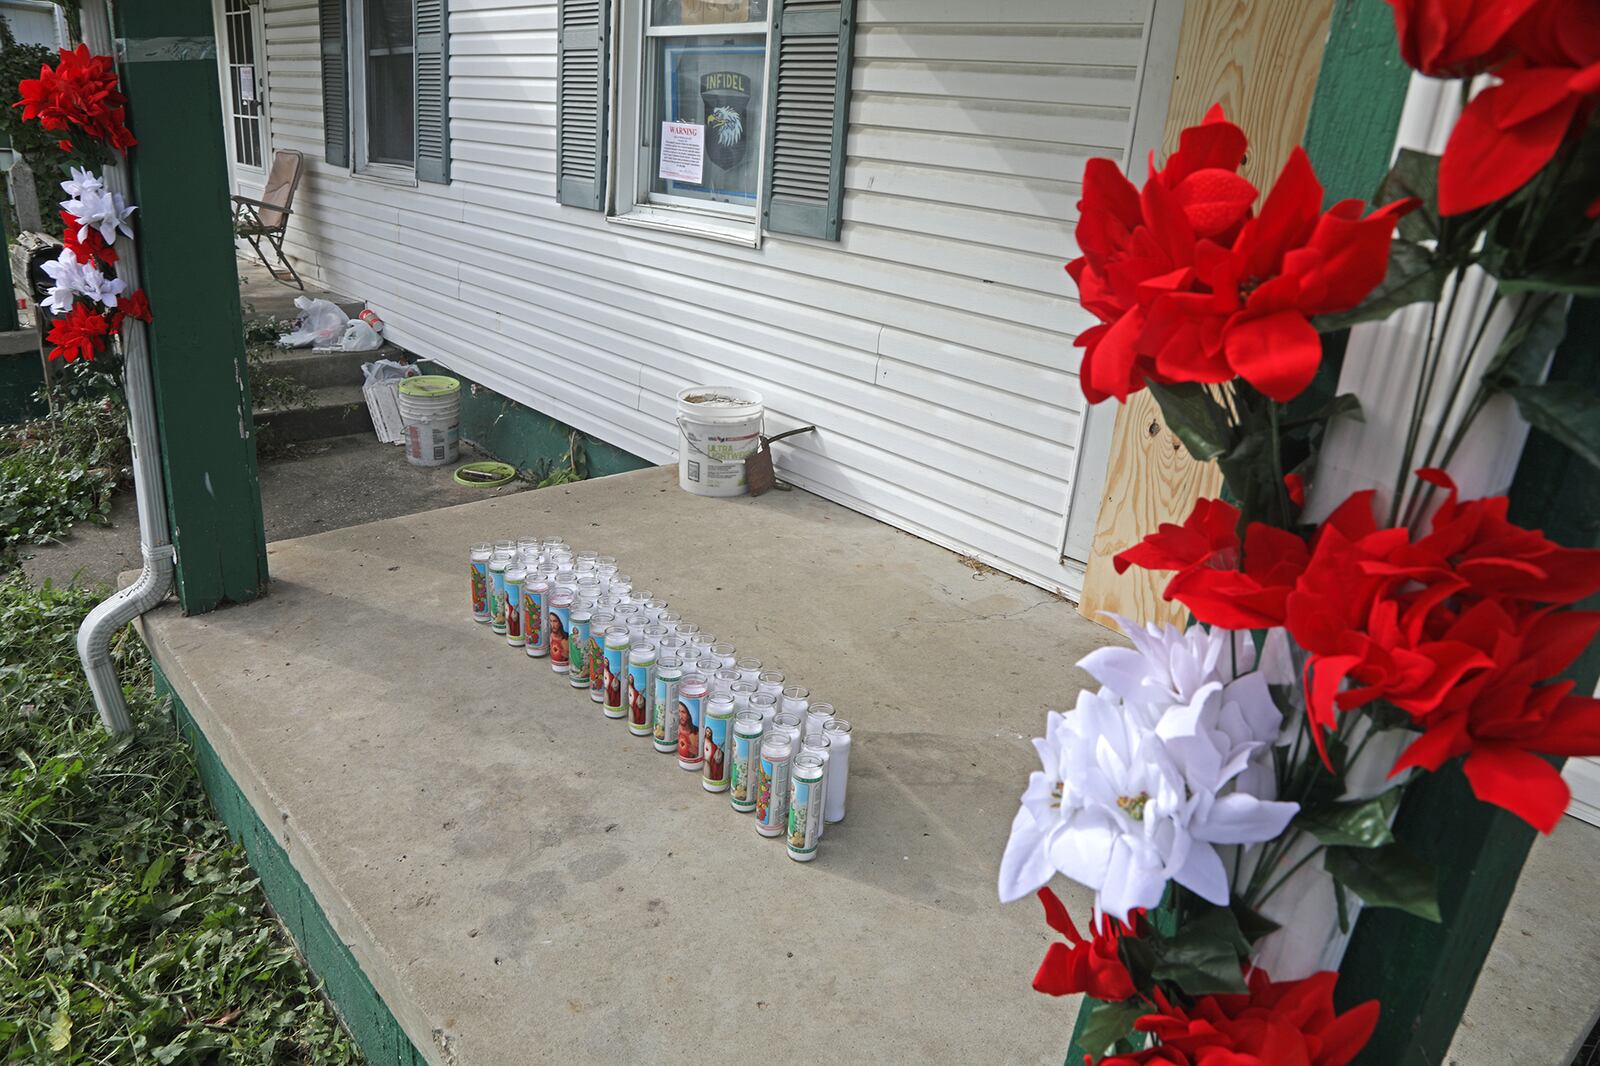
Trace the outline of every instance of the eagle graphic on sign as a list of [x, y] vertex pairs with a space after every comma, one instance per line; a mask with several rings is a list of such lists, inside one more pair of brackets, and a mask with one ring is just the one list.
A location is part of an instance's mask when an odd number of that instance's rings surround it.
[[750, 79], [747, 75], [732, 71], [706, 73], [700, 78], [701, 97], [705, 109], [707, 133], [705, 154], [717, 166], [725, 170], [736, 168], [744, 161], [748, 142], [746, 136], [748, 110], [750, 99]]

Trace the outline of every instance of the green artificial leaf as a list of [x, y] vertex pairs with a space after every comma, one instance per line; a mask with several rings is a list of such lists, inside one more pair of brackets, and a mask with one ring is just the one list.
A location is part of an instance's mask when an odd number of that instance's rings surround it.
[[1537, 385], [1543, 378], [1552, 354], [1565, 336], [1570, 301], [1561, 296], [1547, 295], [1534, 306], [1530, 304], [1522, 309], [1483, 374], [1484, 380], [1494, 387], [1504, 390], [1519, 386]]
[[1591, 466], [1600, 469], [1600, 399], [1592, 391], [1571, 382], [1550, 382], [1545, 384], [1518, 386], [1506, 390], [1514, 399], [1522, 416], [1534, 427], [1546, 433], [1580, 457]]
[[1333, 397], [1310, 415], [1284, 422], [1281, 429], [1286, 434], [1297, 429], [1326, 422], [1336, 417], [1346, 418], [1359, 423], [1365, 424], [1364, 412], [1358, 397], [1350, 392]]
[[1372, 799], [1361, 801], [1339, 802], [1313, 809], [1302, 808], [1302, 812], [1293, 821], [1294, 826], [1308, 833], [1323, 845], [1362, 848], [1382, 847], [1394, 840], [1389, 824], [1399, 801], [1400, 790], [1392, 789]]
[[1345, 887], [1340, 883], [1334, 880], [1333, 885], [1335, 897], [1339, 930], [1343, 934], [1348, 934], [1350, 930], [1348, 902]]
[[1123, 1001], [1097, 1001], [1093, 1003], [1092, 1010], [1077, 1038], [1078, 1046], [1088, 1055], [1097, 1058], [1104, 1054], [1118, 1042], [1129, 1036], [1137, 1019], [1154, 1010], [1149, 1004], [1134, 999]]
[[1329, 847], [1324, 854], [1324, 868], [1334, 880], [1359, 897], [1369, 906], [1395, 908], [1436, 923], [1441, 920], [1437, 896], [1437, 873], [1434, 868], [1416, 858], [1397, 843], [1375, 848], [1349, 847]]
[[1202, 462], [1214, 459], [1228, 451], [1229, 439], [1225, 423], [1216, 403], [1202, 386], [1192, 383], [1164, 385], [1147, 380], [1148, 388], [1160, 407], [1166, 425], [1185, 445], [1191, 456]]
[[1413, 303], [1437, 301], [1452, 267], [1450, 260], [1437, 258], [1430, 249], [1413, 241], [1398, 239], [1392, 242], [1388, 269], [1384, 279], [1359, 306], [1348, 311], [1317, 316], [1312, 322], [1319, 332], [1330, 332], [1350, 327], [1361, 322], [1385, 319], [1396, 310]]
[[1157, 980], [1170, 981], [1191, 996], [1247, 991], [1240, 960], [1250, 952], [1250, 946], [1232, 912], [1226, 908], [1214, 908], [1201, 916], [1185, 923], [1172, 938], [1156, 942], [1155, 947], [1159, 960], [1152, 973]]
[[1525, 293], [1547, 293], [1580, 296], [1600, 296], [1600, 281], [1594, 280], [1594, 271], [1590, 269], [1568, 273], [1554, 272], [1502, 280], [1499, 284], [1500, 291], [1507, 296]]
[[1374, 202], [1381, 206], [1409, 196], [1418, 198], [1422, 204], [1402, 218], [1399, 224], [1400, 235], [1411, 242], [1437, 239], [1440, 233], [1440, 220], [1437, 210], [1439, 156], [1408, 149], [1401, 149], [1393, 166], [1378, 189]]

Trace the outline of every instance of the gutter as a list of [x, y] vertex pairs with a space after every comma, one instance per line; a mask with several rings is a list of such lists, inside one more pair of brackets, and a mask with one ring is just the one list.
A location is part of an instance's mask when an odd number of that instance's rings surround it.
[[[125, 625], [163, 601], [174, 585], [175, 551], [171, 541], [160, 458], [147, 324], [131, 318], [125, 319], [121, 343], [124, 359], [124, 384], [143, 566], [135, 581], [94, 608], [78, 629], [77, 648], [99, 715], [110, 733], [128, 733], [133, 726], [110, 651], [111, 640]], [[81, 13], [84, 41], [95, 54], [115, 55], [107, 0], [84, 0]], [[105, 187], [133, 202], [126, 161], [102, 168]], [[136, 254], [119, 255], [117, 276], [126, 281], [128, 292], [139, 288], [139, 271]]]

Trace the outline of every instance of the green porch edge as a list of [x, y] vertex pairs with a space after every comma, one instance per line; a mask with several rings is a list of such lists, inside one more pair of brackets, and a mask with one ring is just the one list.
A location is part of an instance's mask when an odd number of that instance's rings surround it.
[[154, 667], [156, 694], [171, 699], [174, 726], [191, 746], [200, 779], [216, 813], [243, 848], [267, 898], [342, 1021], [372, 1066], [427, 1066], [428, 1060], [417, 1050], [344, 942], [338, 937], [310, 889], [268, 827], [261, 820], [160, 668]]

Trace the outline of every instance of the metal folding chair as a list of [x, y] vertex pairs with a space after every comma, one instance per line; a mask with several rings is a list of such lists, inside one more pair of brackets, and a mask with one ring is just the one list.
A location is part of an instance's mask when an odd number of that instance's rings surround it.
[[[283, 246], [295, 193], [303, 170], [304, 158], [300, 151], [279, 149], [275, 151], [262, 196], [259, 200], [237, 195], [232, 197], [235, 206], [234, 225], [236, 234], [250, 242], [263, 264], [276, 280], [293, 283], [303, 291], [304, 283], [284, 253]], [[263, 246], [263, 241], [272, 250], [280, 266], [274, 266]]]

